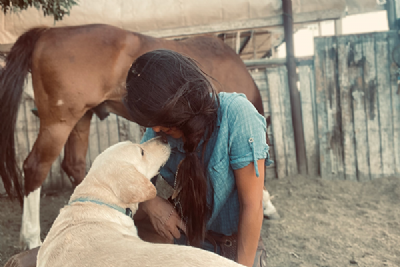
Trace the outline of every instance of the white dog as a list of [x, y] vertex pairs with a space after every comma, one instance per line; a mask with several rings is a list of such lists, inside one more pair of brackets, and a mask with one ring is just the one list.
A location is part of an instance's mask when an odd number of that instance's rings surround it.
[[189, 246], [184, 246], [169, 244], [156, 244], [143, 241], [138, 237], [136, 228], [132, 219], [124, 213], [127, 207], [136, 212], [139, 203], [154, 198], [157, 190], [149, 180], [158, 173], [159, 168], [167, 161], [170, 153], [170, 147], [159, 138], [155, 138], [141, 145], [128, 142], [121, 142], [109, 148], [97, 157], [85, 179], [75, 190], [70, 199], [69, 205], [64, 207], [54, 222], [38, 253], [37, 260], [37, 267], [116, 266], [120, 267], [149, 266], [176, 267], [185, 266], [242, 266], [217, 254]]

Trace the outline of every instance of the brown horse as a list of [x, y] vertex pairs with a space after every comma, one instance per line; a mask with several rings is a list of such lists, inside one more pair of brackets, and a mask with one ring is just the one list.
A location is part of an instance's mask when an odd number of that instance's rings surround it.
[[[17, 195], [21, 203], [27, 201], [26, 197], [41, 186], [48, 173], [51, 166], [65, 145], [65, 152], [62, 166], [64, 170], [73, 180], [73, 184], [79, 184], [85, 175], [90, 122], [93, 114], [101, 115], [111, 112], [130, 119], [121, 101], [122, 97], [125, 93], [125, 82], [128, 71], [133, 61], [145, 52], [161, 48], [177, 51], [196, 60], [204, 72], [217, 80], [216, 89], [220, 91], [245, 93], [248, 99], [252, 102], [259, 112], [263, 115], [263, 107], [260, 93], [246, 67], [238, 55], [218, 38], [201, 36], [178, 41], [166, 40], [143, 35], [107, 25], [85, 25], [83, 26], [50, 28], [46, 27], [34, 28], [21, 35], [12, 48], [6, 59], [6, 65], [0, 76], [0, 173], [6, 190], [9, 195]], [[15, 123], [25, 78], [31, 71], [35, 98], [40, 124], [39, 133], [31, 151], [23, 163], [24, 179], [24, 191], [19, 180], [20, 174], [16, 160], [14, 139]], [[21, 234], [22, 246], [30, 248], [38, 245], [38, 235], [36, 230], [34, 241], [26, 237], [26, 233]], [[24, 213], [28, 207], [24, 205]]]

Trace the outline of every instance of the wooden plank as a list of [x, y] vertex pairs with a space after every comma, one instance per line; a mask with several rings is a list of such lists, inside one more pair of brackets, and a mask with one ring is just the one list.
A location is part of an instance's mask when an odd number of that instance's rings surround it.
[[[270, 100], [267, 82], [267, 77], [265, 73], [265, 70], [261, 71], [260, 70], [261, 75], [255, 76], [253, 76], [254, 79], [260, 92], [260, 94], [262, 98], [264, 113], [264, 115], [266, 118], [271, 115], [270, 104]], [[272, 126], [269, 126], [267, 130], [268, 137], [270, 141], [271, 145], [270, 146], [272, 150], [273, 142], [273, 137]], [[274, 165], [271, 165], [270, 168], [274, 168]]]
[[109, 147], [110, 143], [109, 136], [108, 124], [108, 120], [106, 119], [102, 121], [96, 116], [96, 120], [98, 135], [99, 151], [100, 153], [104, 151], [105, 149]]
[[381, 145], [382, 165], [383, 175], [386, 176], [394, 174], [394, 149], [392, 121], [392, 109], [390, 76], [389, 71], [390, 61], [389, 63], [388, 40], [386, 35], [376, 36], [376, 55], [377, 59], [376, 63], [377, 67], [378, 94], [379, 116], [380, 127]]
[[99, 147], [98, 133], [97, 126], [97, 120], [98, 120], [97, 116], [93, 116], [90, 124], [90, 128], [89, 145], [88, 151], [90, 159], [90, 165], [92, 164], [94, 160], [100, 152]]
[[271, 99], [275, 99], [270, 104], [271, 112], [271, 116], [272, 130], [274, 137], [274, 152], [275, 156], [274, 161], [275, 161], [277, 178], [283, 178], [287, 176], [286, 166], [287, 166], [286, 158], [286, 154], [284, 142], [284, 135], [283, 123], [284, 119], [281, 104], [282, 106], [282, 97], [279, 93], [279, 88], [283, 87], [282, 80], [278, 71], [276, 68], [271, 68], [266, 70], [268, 84], [269, 94]]
[[332, 142], [333, 132], [333, 117], [335, 113], [332, 112], [336, 110], [334, 99], [334, 77], [332, 74], [334, 67], [331, 66], [332, 60], [330, 52], [332, 45], [332, 40], [327, 37], [324, 49], [325, 55], [325, 77], [324, 75], [325, 82], [325, 86], [324, 90], [325, 96], [326, 116], [327, 138], [327, 147], [330, 159], [330, 165], [331, 163], [330, 169], [331, 171], [329, 175], [329, 179], [335, 179], [335, 176], [337, 167], [336, 160], [334, 157]]
[[331, 158], [329, 150], [328, 141], [328, 136], [329, 134], [327, 126], [327, 115], [325, 89], [325, 81], [324, 77], [326, 72], [326, 67], [325, 63], [326, 57], [326, 48], [325, 50], [326, 42], [326, 38], [315, 38], [314, 44], [315, 50], [314, 67], [316, 87], [316, 105], [318, 120], [318, 122], [319, 154], [320, 174], [322, 178], [330, 178], [332, 173], [331, 166]]
[[143, 132], [138, 124], [135, 123], [125, 119], [121, 117], [118, 117], [118, 126], [119, 140], [122, 141], [129, 140], [133, 142], [139, 143], [140, 142], [143, 135]]
[[291, 115], [291, 110], [287, 77], [287, 71], [285, 67], [280, 67], [272, 69], [267, 69], [268, 85], [271, 100], [274, 99], [271, 103], [271, 114], [272, 130], [274, 137], [274, 148], [277, 170], [277, 174], [278, 178], [284, 177], [288, 175], [293, 175], [298, 173], [294, 141], [294, 136]]
[[118, 130], [119, 140], [120, 142], [124, 141], [129, 140], [129, 121], [122, 117], [118, 117]]
[[357, 178], [356, 162], [355, 149], [354, 137], [352, 103], [351, 86], [349, 82], [349, 70], [348, 68], [349, 56], [351, 52], [351, 48], [346, 36], [338, 37], [338, 64], [339, 80], [340, 92], [341, 114], [342, 143], [343, 151], [343, 160], [345, 163], [344, 167], [345, 177], [346, 180], [356, 180]]
[[107, 118], [108, 124], [109, 142], [109, 144], [110, 146], [115, 144], [119, 142], [118, 126], [117, 115], [113, 114], [110, 114]]
[[88, 173], [90, 169], [91, 165], [90, 151], [89, 144], [88, 145], [88, 149], [86, 155], [86, 173]]
[[[252, 70], [251, 74], [260, 92], [262, 99], [264, 111], [264, 116], [266, 117], [270, 115], [269, 95], [268, 91], [267, 78], [265, 70], [258, 70], [257, 72]], [[272, 179], [277, 177], [275, 168], [276, 168], [275, 164], [273, 164], [267, 168], [265, 172], [265, 179]], [[274, 161], [273, 145], [272, 130], [272, 126], [267, 128], [267, 133], [271, 144], [269, 148], [270, 152], [270, 159]]]
[[265, 175], [265, 179], [268, 180], [274, 179], [278, 178], [276, 171], [275, 156], [274, 148], [275, 147], [271, 146], [269, 151], [270, 155], [270, 159], [274, 161], [274, 163], [270, 166], [268, 166], [265, 170], [266, 174]]
[[315, 96], [314, 69], [312, 65], [306, 65], [298, 67], [299, 72], [300, 84], [300, 90], [301, 104], [302, 114], [304, 133], [306, 152], [307, 162], [307, 171], [309, 175], [315, 176], [319, 174], [318, 153], [318, 137], [315, 113]]
[[[379, 122], [378, 111], [377, 88], [377, 75], [376, 77], [377, 70], [375, 54], [375, 39], [373, 35], [364, 35], [363, 40], [363, 55], [365, 60], [364, 64], [363, 75], [364, 82], [365, 102], [367, 134], [367, 140], [368, 166], [370, 174], [370, 180], [381, 176], [382, 170], [380, 146]], [[359, 175], [360, 182], [364, 180], [362, 175]], [[363, 171], [362, 168], [358, 167], [359, 174]]]
[[285, 149], [287, 160], [286, 159], [287, 165], [287, 175], [291, 176], [292, 175], [298, 174], [298, 171], [296, 155], [296, 150], [294, 138], [294, 134], [292, 116], [290, 95], [289, 91], [288, 78], [287, 68], [283, 66], [278, 68], [280, 77], [281, 77], [282, 83], [283, 86], [279, 88], [282, 102], [283, 106], [282, 105], [283, 110], [284, 120], [283, 119], [284, 125], [284, 137]]
[[267, 75], [266, 77], [265, 69], [261, 70], [256, 71], [258, 72], [252, 71], [251, 74], [252, 75], [254, 82], [255, 82], [258, 89], [262, 98], [263, 105], [264, 111], [264, 116], [268, 117], [270, 112], [269, 103], [269, 99], [267, 80]]
[[[400, 74], [399, 69], [393, 61], [390, 65], [390, 69], [391, 79], [390, 77], [391, 85], [392, 114], [393, 134], [394, 149], [395, 171], [396, 174], [400, 174], [400, 88], [400, 84], [398, 84], [398, 77]], [[389, 38], [389, 47], [390, 55], [395, 48], [399, 49], [400, 41], [397, 36], [393, 34]]]
[[72, 189], [73, 187], [71, 181], [68, 176], [64, 171], [61, 166], [64, 156], [64, 148], [63, 148], [60, 153], [59, 157], [58, 158], [58, 162], [60, 170], [60, 177], [63, 190], [64, 189]]
[[[272, 67], [276, 67], [279, 65], [283, 66], [286, 65], [287, 59], [285, 58], [278, 58], [274, 57], [272, 58], [252, 59], [247, 60], [243, 60], [244, 63], [249, 70], [256, 69], [263, 69]], [[311, 56], [307, 56], [305, 57], [296, 57], [295, 60], [296, 64], [303, 64], [303, 62], [307, 62], [308, 61], [313, 62], [315, 57]]]
[[340, 96], [338, 80], [337, 53], [337, 37], [332, 37], [327, 39], [325, 48], [326, 50], [326, 69], [325, 78], [327, 87], [324, 89], [327, 97], [326, 101], [328, 117], [327, 118], [327, 123], [328, 131], [330, 134], [329, 141], [332, 169], [331, 175], [333, 179], [344, 179], [344, 169], [341, 124], [341, 115], [340, 100], [337, 98]]
[[[27, 129], [25, 112], [25, 108], [24, 101], [21, 101], [17, 117], [16, 128], [15, 142], [16, 150], [16, 154], [18, 165], [21, 171], [21, 174], [24, 175], [23, 172], [23, 163], [29, 153], [29, 143], [27, 133]], [[21, 179], [21, 183], [23, 179], [23, 177], [22, 176]]]
[[[348, 57], [348, 76], [350, 87], [350, 91], [352, 98], [353, 118], [354, 128], [355, 150], [357, 173], [357, 179], [360, 181], [365, 181], [370, 180], [370, 176], [368, 156], [368, 147], [366, 119], [365, 95], [367, 94], [364, 84], [363, 74], [365, 65], [365, 53], [363, 56], [363, 43], [362, 36], [353, 35], [346, 37], [350, 46]], [[371, 52], [369, 49], [367, 52]]]
[[144, 128], [143, 128], [137, 124], [133, 122], [129, 121], [128, 120], [129, 130], [129, 140], [135, 143], [139, 143], [141, 140], [144, 133]]
[[328, 179], [344, 179], [344, 172], [342, 143], [341, 118], [341, 111], [339, 98], [338, 77], [336, 62], [337, 62], [337, 50], [336, 37], [331, 38], [316, 38], [315, 48], [316, 46], [315, 65], [316, 89], [316, 96], [318, 119], [318, 130], [320, 145], [320, 160], [321, 176]]
[[310, 80], [310, 91], [312, 106], [313, 115], [314, 123], [314, 135], [316, 140], [316, 145], [315, 149], [316, 157], [314, 164], [315, 164], [315, 170], [317, 173], [317, 175], [320, 175], [319, 153], [319, 149], [318, 128], [318, 118], [317, 114], [316, 95], [315, 74], [314, 62], [312, 61], [309, 63], [311, 67], [312, 65], [312, 72], [309, 74], [313, 76]]

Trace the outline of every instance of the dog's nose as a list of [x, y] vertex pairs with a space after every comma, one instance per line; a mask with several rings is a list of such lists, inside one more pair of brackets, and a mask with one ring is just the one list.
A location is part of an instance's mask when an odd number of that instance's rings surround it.
[[166, 134], [161, 133], [160, 136], [162, 142], [166, 144], [168, 143], [168, 142]]

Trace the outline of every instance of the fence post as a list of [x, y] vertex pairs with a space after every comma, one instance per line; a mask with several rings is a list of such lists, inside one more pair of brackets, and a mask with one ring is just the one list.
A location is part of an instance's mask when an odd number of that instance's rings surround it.
[[297, 83], [297, 75], [296, 68], [297, 68], [294, 55], [293, 28], [292, 5], [291, 0], [282, 0], [284, 29], [284, 34], [286, 45], [286, 52], [288, 76], [288, 82], [289, 86], [290, 96], [292, 115], [292, 119], [294, 134], [298, 172], [301, 174], [307, 174], [307, 167], [305, 147], [303, 127], [302, 118], [300, 96], [296, 83]]

